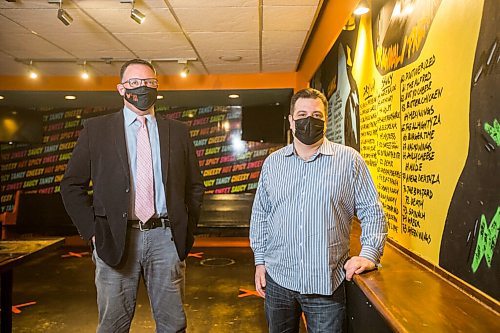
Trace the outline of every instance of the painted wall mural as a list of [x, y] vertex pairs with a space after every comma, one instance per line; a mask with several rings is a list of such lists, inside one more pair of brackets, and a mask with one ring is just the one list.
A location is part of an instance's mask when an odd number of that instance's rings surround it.
[[[169, 109], [160, 106], [156, 110], [156, 117], [169, 118], [185, 122], [190, 126], [190, 134], [193, 139], [202, 172], [207, 193], [242, 193], [255, 191], [263, 161], [272, 152], [282, 147], [281, 145], [256, 142], [246, 142], [241, 140], [241, 107], [211, 106], [190, 109], [182, 108]], [[15, 192], [19, 189], [29, 193], [56, 193], [60, 190], [59, 185], [85, 119], [118, 111], [116, 108], [93, 108], [45, 110], [40, 110], [43, 114], [44, 135], [43, 144], [33, 145], [1, 145], [0, 187], [1, 191], [0, 203], [1, 211], [12, 211]]]
[[[499, 85], [500, 46], [498, 37], [499, 1], [407, 0], [373, 0], [370, 14], [351, 18], [310, 84], [324, 92], [330, 100], [328, 132], [332, 140], [358, 149], [366, 161], [377, 186], [389, 224], [389, 238], [433, 264], [437, 265], [496, 299], [500, 297], [500, 258], [497, 240], [500, 227], [500, 179], [497, 175], [500, 169]], [[359, 139], [349, 131], [357, 126], [345, 126], [349, 108], [353, 110], [351, 119], [359, 119]], [[343, 110], [339, 117], [336, 110]]]

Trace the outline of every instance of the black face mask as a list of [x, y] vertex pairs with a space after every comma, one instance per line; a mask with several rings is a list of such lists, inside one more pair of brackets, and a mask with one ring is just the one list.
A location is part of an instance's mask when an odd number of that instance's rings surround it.
[[295, 124], [295, 131], [294, 136], [301, 142], [306, 145], [311, 145], [317, 142], [324, 137], [324, 120], [319, 119], [308, 116], [310, 117], [294, 120]]
[[126, 89], [124, 96], [125, 100], [126, 100], [133, 105], [138, 109], [142, 111], [146, 111], [152, 106], [154, 105], [157, 99], [157, 89], [145, 86], [141, 86], [133, 89]]

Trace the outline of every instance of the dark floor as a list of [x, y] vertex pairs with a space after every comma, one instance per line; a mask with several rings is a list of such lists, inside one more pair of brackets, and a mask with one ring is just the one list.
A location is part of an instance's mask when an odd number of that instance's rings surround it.
[[[49, 332], [53, 333], [64, 332], [95, 332], [97, 320], [97, 308], [95, 303], [94, 266], [89, 256], [60, 258], [69, 251], [78, 252], [89, 251], [85, 248], [72, 249], [62, 248], [19, 267], [14, 270], [13, 305], [36, 301], [37, 304], [20, 308], [21, 314], [13, 314], [13, 332]], [[263, 306], [263, 299], [253, 296], [238, 298], [240, 288], [254, 290], [253, 277], [254, 272], [253, 257], [250, 248], [194, 248], [192, 253], [203, 252], [203, 258], [189, 257], [187, 261], [185, 306], [188, 320], [188, 332], [267, 332]], [[141, 283], [135, 316], [132, 325], [131, 332], [154, 332], [154, 322], [151, 317], [148, 297]]]

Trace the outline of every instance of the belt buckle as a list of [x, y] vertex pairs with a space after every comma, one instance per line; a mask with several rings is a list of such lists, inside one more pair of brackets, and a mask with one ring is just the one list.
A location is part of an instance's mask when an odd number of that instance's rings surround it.
[[145, 224], [148, 222], [142, 223], [142, 221], [139, 221], [139, 227], [140, 231], [148, 231], [152, 228], [145, 228], [144, 229], [143, 224]]

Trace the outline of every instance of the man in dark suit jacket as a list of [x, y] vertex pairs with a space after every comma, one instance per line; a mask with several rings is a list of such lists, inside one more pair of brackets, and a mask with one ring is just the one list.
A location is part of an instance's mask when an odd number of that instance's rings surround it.
[[[186, 327], [186, 322], [182, 299], [184, 283], [185, 259], [194, 242], [193, 234], [199, 218], [204, 188], [195, 151], [187, 126], [177, 121], [155, 118], [154, 112], [158, 83], [154, 67], [147, 61], [135, 59], [124, 64], [121, 70], [121, 81], [116, 88], [124, 99], [124, 108], [120, 112], [87, 120], [81, 132], [61, 184], [61, 192], [66, 209], [84, 240], [92, 240], [93, 249], [93, 260], [96, 265], [96, 283], [99, 314], [98, 332], [128, 332], [134, 314], [139, 278], [143, 276], [151, 303], [157, 332], [184, 332]], [[93, 200], [86, 194], [91, 180], [93, 189]], [[145, 215], [138, 211], [150, 208], [150, 217], [138, 218]], [[139, 143], [139, 130], [145, 131], [146, 139]], [[141, 154], [147, 154], [149, 163], [143, 164]], [[147, 193], [145, 202], [142, 193]], [[145, 141], [148, 148], [144, 149]]]

